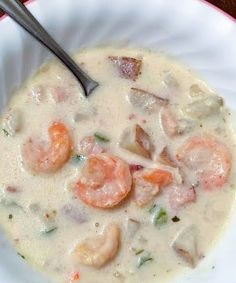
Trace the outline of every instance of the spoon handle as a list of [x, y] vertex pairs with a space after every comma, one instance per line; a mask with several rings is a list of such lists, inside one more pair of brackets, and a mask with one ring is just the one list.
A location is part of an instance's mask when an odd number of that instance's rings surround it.
[[98, 83], [93, 80], [82, 70], [79, 67], [75, 62], [58, 44], [47, 32], [36, 19], [28, 10], [19, 0], [0, 0], [0, 8], [27, 31], [35, 38], [44, 45], [62, 61], [71, 71], [80, 82], [84, 90], [86, 97], [98, 86]]

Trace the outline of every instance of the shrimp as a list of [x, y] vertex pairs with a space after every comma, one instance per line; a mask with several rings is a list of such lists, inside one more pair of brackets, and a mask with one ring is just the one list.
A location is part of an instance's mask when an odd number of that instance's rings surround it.
[[82, 169], [82, 173], [80, 178], [77, 182], [75, 186], [75, 194], [85, 203], [94, 207], [105, 208], [112, 207], [118, 204], [127, 196], [131, 189], [131, 185], [132, 181], [129, 166], [128, 164], [119, 158], [105, 153], [101, 153], [94, 155], [90, 155]]
[[112, 223], [107, 226], [104, 231], [102, 235], [96, 236], [96, 237], [83, 240], [76, 248], [75, 252], [79, 262], [85, 265], [92, 266], [97, 268], [101, 267], [109, 261], [114, 258], [117, 253], [119, 248], [120, 236], [120, 229], [118, 225]]
[[70, 96], [70, 92], [68, 91], [66, 87], [58, 87], [60, 86], [56, 87], [49, 88], [51, 97], [54, 102], [59, 103], [64, 102], [68, 100]]
[[134, 199], [135, 203], [139, 206], [143, 206], [149, 203], [159, 192], [161, 188], [167, 186], [171, 184], [173, 180], [173, 177], [171, 173], [167, 171], [159, 169], [148, 169], [146, 170], [138, 171], [133, 174], [133, 179]]
[[187, 204], [192, 203], [196, 201], [196, 192], [194, 187], [188, 188], [187, 188], [183, 186], [175, 186], [170, 189], [169, 198], [169, 202], [171, 207], [176, 210], [183, 206], [184, 206]]
[[218, 140], [214, 137], [209, 135], [200, 135], [198, 136], [194, 136], [187, 140], [185, 144], [181, 147], [179, 149], [176, 156], [178, 160], [194, 173], [199, 181], [203, 188], [207, 190], [214, 190], [223, 186], [227, 181], [229, 177], [232, 165], [231, 155], [229, 150], [225, 144]]
[[55, 172], [63, 166], [70, 157], [72, 149], [72, 141], [67, 128], [61, 123], [55, 122], [50, 126], [48, 130], [49, 136], [51, 142], [50, 147], [46, 148], [39, 142], [35, 141], [30, 138], [23, 144], [22, 154], [25, 165], [35, 173], [51, 173]]

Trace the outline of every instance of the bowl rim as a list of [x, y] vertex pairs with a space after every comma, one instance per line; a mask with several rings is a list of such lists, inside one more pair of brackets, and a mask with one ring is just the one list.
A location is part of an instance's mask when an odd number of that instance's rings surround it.
[[[216, 12], [222, 16], [226, 17], [228, 20], [236, 24], [236, 18], [235, 18], [217, 6], [211, 3], [206, 0], [194, 0], [200, 2], [204, 5], [208, 6], [211, 9], [215, 10], [215, 12]], [[37, 1], [38, 0], [26, 0], [24, 3], [24, 5], [28, 6], [33, 3]], [[5, 14], [0, 17], [0, 24], [4, 19], [10, 17], [6, 14]]]
[[[233, 32], [236, 31], [234, 28], [236, 27], [233, 23], [235, 23], [236, 21], [236, 20], [229, 20], [230, 16], [225, 17], [224, 14], [222, 17], [223, 11], [219, 10], [214, 6], [212, 5], [212, 8], [207, 9], [210, 5], [211, 7], [210, 3], [209, 3], [204, 0], [192, 0], [193, 3], [198, 4], [198, 2], [203, 9], [205, 6], [206, 14], [211, 13], [213, 17], [218, 17], [218, 19], [223, 21], [225, 22], [227, 27], [230, 26], [230, 30], [232, 28], [233, 33], [232, 35], [236, 34]], [[226, 238], [226, 234], [233, 232], [231, 231], [233, 226], [233, 220], [234, 214], [232, 213], [229, 220], [230, 220], [228, 224], [227, 222], [227, 232], [225, 229], [224, 234], [224, 236], [220, 238], [220, 241], [223, 242], [223, 238]], [[39, 5], [36, 4], [40, 4], [40, 2], [43, 4], [43, 2], [39, 1], [33, 0], [29, 0], [25, 2], [27, 5], [30, 4], [29, 6], [30, 10]], [[211, 256], [210, 253], [207, 257], [210, 262], [212, 257], [216, 251], [218, 254], [218, 247], [217, 248], [211, 249]], [[7, 20], [10, 20], [8, 16], [6, 16], [6, 21], [4, 22], [3, 20], [2, 25], [3, 28], [3, 25], [9, 23], [7, 22], [11, 22]], [[217, 246], [221, 247], [220, 246], [221, 244], [222, 247], [222, 243], [220, 244], [219, 240], [217, 240]], [[194, 273], [191, 272], [191, 280], [194, 276], [195, 277]], [[187, 63], [184, 63], [185, 67], [186, 66], [193, 66]], [[209, 85], [212, 84], [212, 87], [213, 85], [215, 90], [215, 85], [209, 82]], [[54, 22], [53, 17], [51, 20], [52, 25]], [[204, 27], [204, 22], [203, 20], [202, 27]], [[182, 62], [182, 58], [181, 60], [178, 58], [179, 61]], [[206, 81], [208, 81], [208, 79], [203, 79]], [[180, 279], [182, 279], [182, 275], [181, 278], [177, 278]], [[224, 281], [220, 281], [218, 282], [222, 282]], [[176, 56], [175, 55], [173, 55], [174, 57]], [[178, 55], [176, 58], [179, 57]], [[126, 2], [124, 0], [122, 1]], [[5, 41], [3, 40], [2, 40], [3, 42]], [[196, 269], [197, 271], [199, 270], [197, 269]], [[83, 2], [85, 1], [80, 1]], [[229, 38], [231, 41], [230, 37]], [[192, 67], [190, 68], [193, 69]], [[0, 20], [1, 22], [1, 18]]]

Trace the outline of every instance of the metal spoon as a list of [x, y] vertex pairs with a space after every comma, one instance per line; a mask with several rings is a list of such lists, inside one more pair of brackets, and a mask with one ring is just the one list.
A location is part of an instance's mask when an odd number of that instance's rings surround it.
[[76, 63], [58, 44], [47, 32], [36, 19], [28, 10], [19, 0], [0, 0], [0, 8], [27, 31], [35, 38], [45, 46], [60, 59], [79, 81], [81, 84], [85, 94], [85, 96], [89, 96], [94, 89], [99, 85], [96, 81], [92, 80]]

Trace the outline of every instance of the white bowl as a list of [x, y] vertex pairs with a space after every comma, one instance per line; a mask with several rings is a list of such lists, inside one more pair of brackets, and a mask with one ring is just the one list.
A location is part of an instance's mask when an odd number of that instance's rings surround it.
[[[236, 108], [236, 22], [232, 19], [227, 17], [203, 1], [195, 0], [121, 0], [117, 1], [105, 0], [79, 0], [75, 1], [61, 0], [39, 0], [28, 3], [28, 7], [39, 20], [65, 49], [72, 52], [81, 48], [111, 43], [121, 43], [130, 46], [146, 47], [163, 52], [176, 58], [198, 73], [210, 85], [225, 98], [227, 104], [234, 112]], [[0, 105], [1, 109], [5, 106], [15, 88], [20, 85], [44, 62], [51, 56], [47, 51], [7, 17], [0, 21]], [[231, 283], [236, 282], [235, 276], [236, 232], [236, 213], [234, 208], [232, 220], [213, 251], [202, 262], [193, 272], [176, 279], [175, 283], [183, 283], [187, 282], [196, 283], [202, 282], [207, 283]], [[44, 283], [49, 282], [30, 267], [20, 258], [9, 244], [2, 233], [0, 233], [0, 283]], [[216, 266], [213, 271], [211, 266]]]

